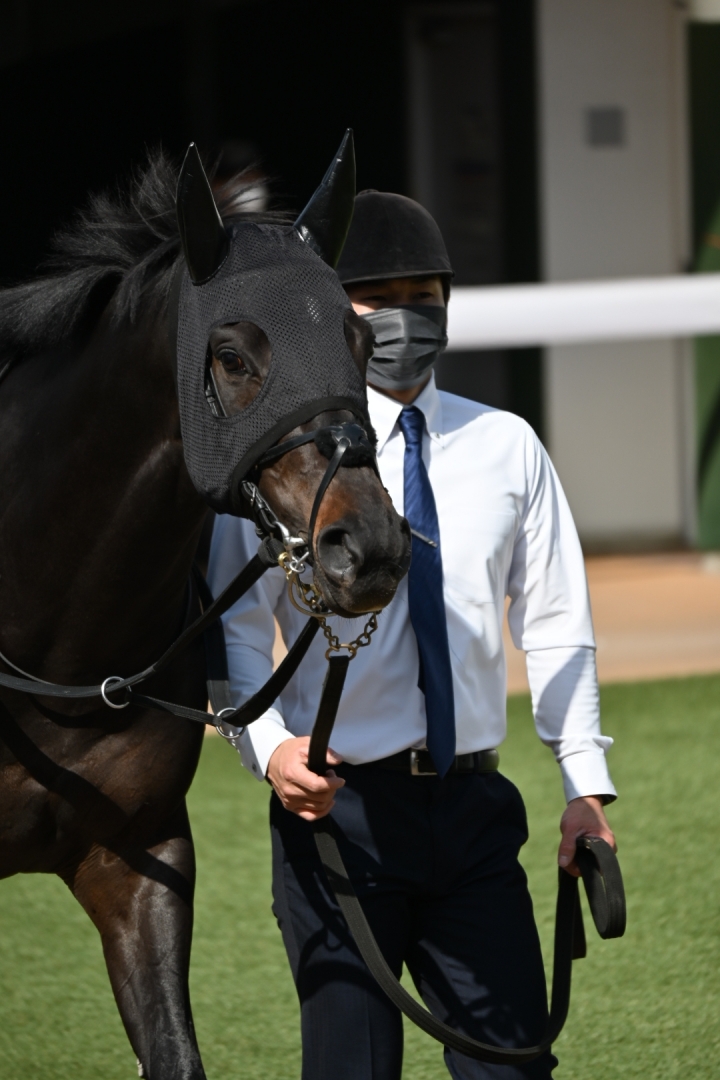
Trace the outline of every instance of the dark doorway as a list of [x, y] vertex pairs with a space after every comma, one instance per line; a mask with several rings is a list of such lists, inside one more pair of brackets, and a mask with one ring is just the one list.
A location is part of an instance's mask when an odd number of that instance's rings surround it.
[[365, 0], [360, 8], [331, 0], [253, 0], [217, 14], [217, 71], [222, 131], [250, 138], [261, 148], [269, 171], [278, 178], [278, 190], [297, 208], [311, 194], [347, 126], [354, 128], [358, 167], [358, 186], [403, 191], [405, 182], [405, 97], [402, 49], [402, 4], [397, 0]]
[[403, 4], [396, 0], [365, 0], [362, 19], [356, 19], [353, 5], [319, 0], [228, 0], [216, 5], [199, 0], [146, 0], [154, 22], [138, 24], [138, 5], [109, 4], [107, 18], [83, 19], [79, 0], [54, 0], [53, 13], [57, 41], [39, 32], [45, 13], [40, 0], [17, 0], [28, 13], [21, 48], [0, 55], [0, 113], [4, 150], [0, 164], [0, 281], [7, 283], [33, 272], [45, 254], [53, 231], [85, 200], [87, 192], [112, 185], [145, 157], [145, 147], [161, 144], [179, 157], [193, 138], [210, 157], [230, 138], [255, 145], [282, 205], [295, 209], [311, 196], [347, 126], [355, 127], [359, 186], [405, 190], [405, 99], [403, 53]]
[[[85, 199], [88, 191], [111, 185], [144, 158], [145, 147], [160, 143], [179, 157], [192, 138], [211, 157], [230, 139], [255, 145], [282, 205], [298, 209], [314, 190], [347, 126], [355, 127], [360, 185], [405, 190], [405, 103], [402, 30], [403, 4], [398, 0], [365, 0], [360, 20], [351, 5], [322, 0], [224, 0], [221, 5], [202, 0], [146, 0], [145, 21], [138, 25], [140, 5], [107, 4], [107, 17], [84, 18], [82, 0], [55, 0], [50, 19], [41, 0], [16, 0], [28, 14], [20, 48], [5, 55], [0, 45], [0, 109], [4, 146], [0, 193], [0, 280], [7, 283], [33, 272], [46, 251], [51, 234]], [[41, 29], [52, 21], [56, 38]], [[0, 13], [0, 36], [7, 18]]]
[[146, 145], [162, 143], [178, 154], [185, 137], [185, 108], [182, 73], [183, 39], [180, 25], [171, 23], [112, 35], [102, 40], [68, 45], [60, 49], [29, 50], [22, 58], [0, 70], [0, 124], [3, 134], [3, 159], [0, 180], [0, 279], [4, 284], [31, 273], [46, 253], [50, 235], [86, 199], [88, 191], [100, 189], [112, 183], [143, 158]]
[[[406, 15], [410, 132], [409, 172], [411, 193], [432, 211], [443, 231], [456, 275], [454, 283], [462, 286], [539, 280], [535, 110], [534, 27], [532, 3], [524, 0], [437, 2], [409, 5]], [[438, 366], [437, 379], [439, 387], [522, 415], [540, 432], [542, 425], [541, 358], [539, 350], [488, 351], [448, 353]]]
[[[330, 0], [145, 0], [141, 3], [89, 5], [83, 0], [16, 0], [13, 10], [24, 15], [14, 22], [0, 19], [0, 110], [5, 150], [0, 181], [0, 281], [8, 282], [32, 273], [47, 250], [50, 235], [92, 191], [111, 185], [143, 159], [146, 147], [160, 143], [179, 158], [191, 138], [210, 156], [229, 143], [255, 147], [283, 205], [298, 209], [312, 192], [347, 126], [355, 128], [359, 186], [416, 195], [438, 216], [462, 284], [538, 280], [533, 1], [414, 3], [409, 0], [365, 0], [361, 7]], [[439, 382], [446, 388], [520, 413], [541, 429], [540, 356], [527, 350], [509, 353], [459, 354], [440, 365]], [[432, 106], [419, 110], [415, 75], [419, 49], [429, 73]], [[417, 168], [418, 122], [431, 149], [432, 169]]]
[[690, 103], [691, 162], [694, 252], [698, 253], [720, 202], [720, 133], [718, 129], [718, 111], [720, 107], [720, 92], [717, 75], [720, 62], [720, 24], [690, 22], [688, 30], [688, 56]]

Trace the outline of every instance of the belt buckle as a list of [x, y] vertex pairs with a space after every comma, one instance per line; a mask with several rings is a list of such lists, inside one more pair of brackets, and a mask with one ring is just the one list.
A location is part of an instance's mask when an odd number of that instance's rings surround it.
[[410, 771], [412, 776], [432, 776], [437, 775], [437, 771], [433, 768], [426, 770], [421, 770], [419, 755], [420, 751], [416, 749], [410, 749]]

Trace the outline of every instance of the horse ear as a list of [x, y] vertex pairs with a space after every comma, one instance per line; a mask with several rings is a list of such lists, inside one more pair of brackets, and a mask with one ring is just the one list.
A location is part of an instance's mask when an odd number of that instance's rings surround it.
[[353, 131], [348, 128], [338, 151], [330, 165], [320, 185], [295, 222], [294, 227], [304, 241], [327, 263], [334, 268], [338, 262], [353, 218], [356, 177]]
[[195, 143], [191, 143], [185, 156], [179, 178], [176, 200], [178, 224], [184, 255], [192, 283], [198, 285], [208, 280], [217, 271], [227, 255], [229, 242]]

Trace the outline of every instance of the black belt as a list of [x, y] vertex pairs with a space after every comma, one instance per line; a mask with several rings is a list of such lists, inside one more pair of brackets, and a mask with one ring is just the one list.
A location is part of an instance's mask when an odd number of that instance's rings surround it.
[[[437, 772], [428, 749], [408, 749], [368, 764], [388, 770], [407, 772], [414, 776], [436, 776]], [[457, 755], [448, 770], [448, 774], [479, 774], [495, 772], [499, 766], [499, 755], [497, 749], [487, 749], [480, 751]]]

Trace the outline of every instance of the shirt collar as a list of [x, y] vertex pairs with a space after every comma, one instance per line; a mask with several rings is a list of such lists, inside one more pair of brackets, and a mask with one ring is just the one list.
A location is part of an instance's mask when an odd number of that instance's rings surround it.
[[[368, 384], [368, 403], [370, 418], [377, 435], [378, 441], [377, 449], [379, 454], [395, 430], [400, 413], [404, 406], [400, 403], [374, 389]], [[439, 439], [442, 432], [442, 407], [433, 372], [429, 381], [413, 404], [423, 412], [426, 422], [426, 428], [432, 439]]]

